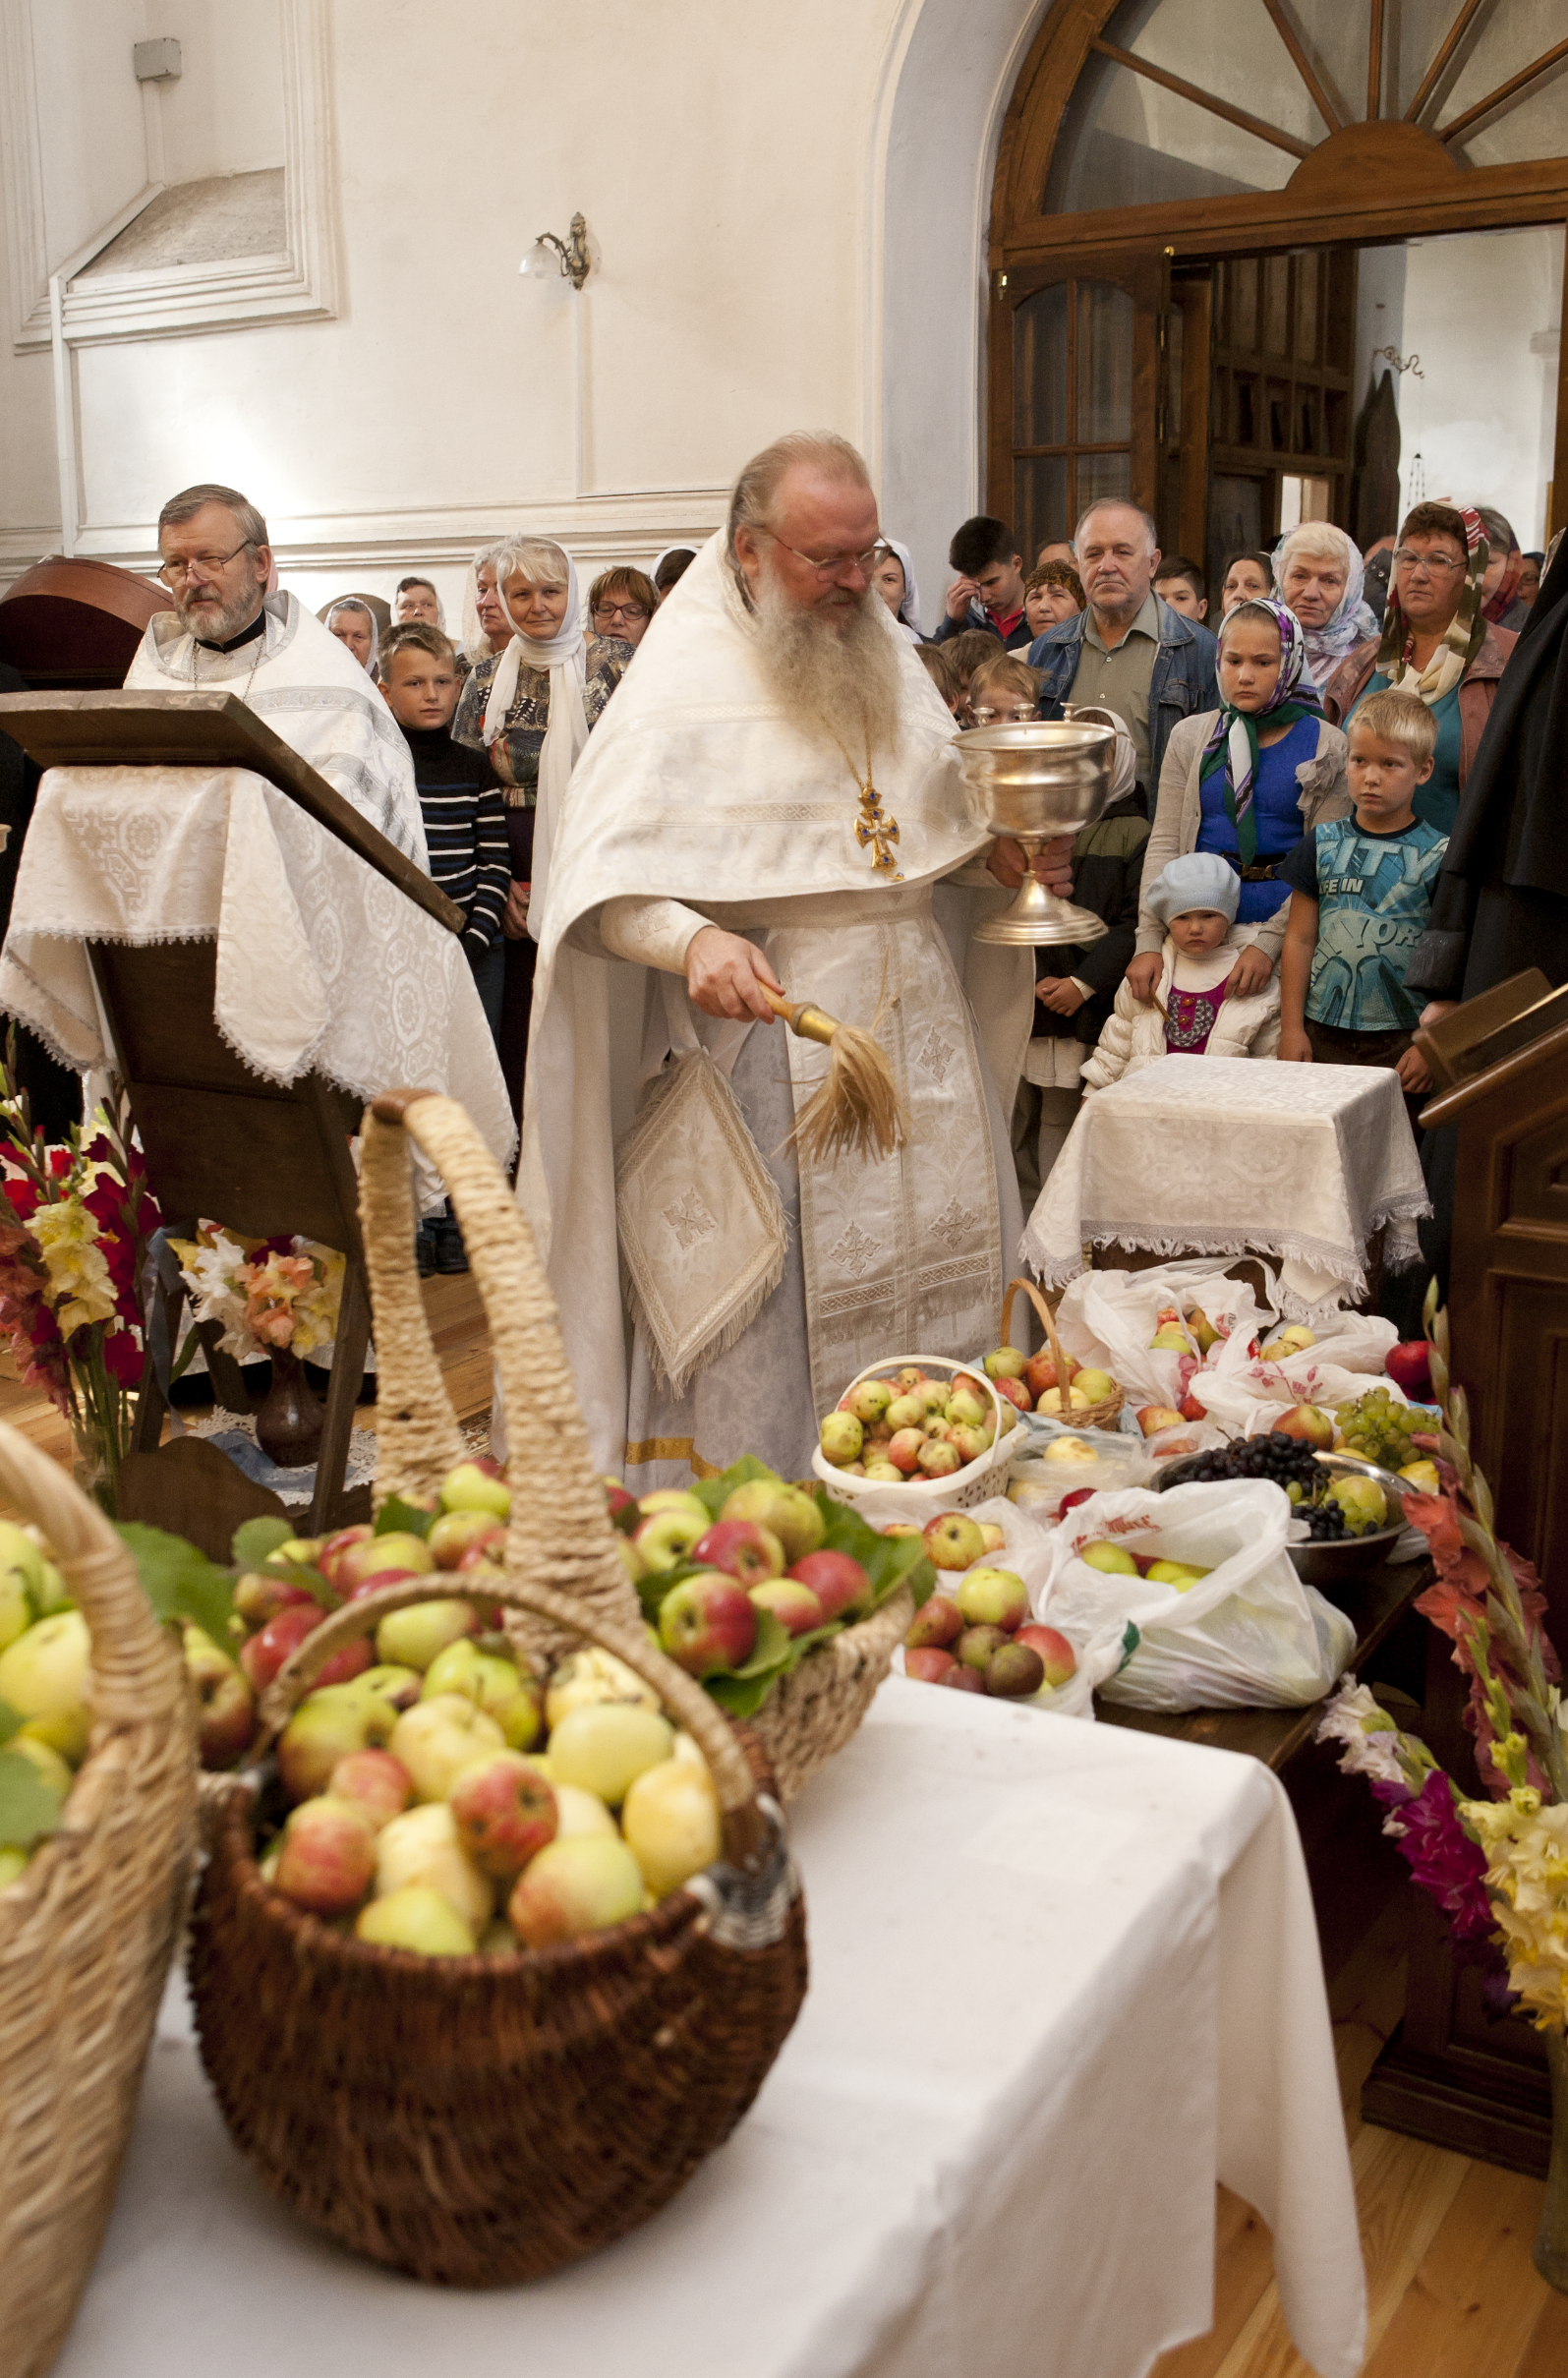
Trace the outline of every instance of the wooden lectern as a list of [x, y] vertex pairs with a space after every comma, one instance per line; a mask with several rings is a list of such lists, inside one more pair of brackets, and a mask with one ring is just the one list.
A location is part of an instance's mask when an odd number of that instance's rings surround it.
[[[1420, 1118], [1427, 1131], [1452, 1126], [1458, 1133], [1449, 1313], [1454, 1375], [1467, 1391], [1473, 1422], [1472, 1454], [1494, 1493], [1497, 1535], [1537, 1565], [1548, 1596], [1547, 1630], [1560, 1653], [1568, 1653], [1568, 994], [1534, 968], [1490, 989], [1416, 1036], [1437, 1087]], [[1488, 2013], [1479, 1972], [1456, 1964], [1440, 1918], [1417, 1892], [1404, 2020], [1363, 2089], [1365, 2119], [1511, 2168], [1544, 2175], [1552, 2136], [1548, 2078], [1540, 2039], [1528, 2020]], [[1446, 1724], [1428, 1697], [1421, 1731], [1455, 1778], [1477, 1788], [1472, 1742], [1459, 1723], [1465, 1681], [1445, 1659]]]
[[[317, 1073], [284, 1089], [249, 1072], [223, 1040], [213, 1018], [215, 941], [155, 944], [89, 943], [87, 952], [148, 1173], [166, 1227], [183, 1237], [205, 1217], [256, 1239], [300, 1234], [344, 1252], [346, 1271], [315, 1492], [304, 1527], [314, 1534], [369, 1516], [368, 1490], [345, 1496], [342, 1482], [371, 1321], [349, 1138], [358, 1130], [358, 1101]], [[124, 765], [245, 769], [267, 779], [442, 926], [460, 932], [464, 913], [236, 697], [225, 693], [145, 693], [34, 692], [0, 696], [0, 724], [40, 767]], [[226, 1561], [233, 1530], [243, 1519], [285, 1509], [210, 1445], [189, 1436], [158, 1446], [166, 1407], [148, 1366], [144, 1376], [134, 1450], [121, 1469], [121, 1515], [168, 1528]], [[217, 1327], [208, 1325], [208, 1360], [226, 1407], [245, 1397], [236, 1367], [216, 1350]], [[185, 1292], [164, 1295], [172, 1341]]]

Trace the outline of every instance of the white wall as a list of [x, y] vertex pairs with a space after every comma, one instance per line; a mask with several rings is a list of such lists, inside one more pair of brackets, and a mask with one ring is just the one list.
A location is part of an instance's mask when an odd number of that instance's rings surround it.
[[1401, 500], [1409, 505], [1415, 456], [1420, 453], [1425, 496], [1490, 504], [1505, 513], [1526, 549], [1543, 548], [1546, 493], [1552, 470], [1564, 242], [1562, 226], [1542, 226], [1503, 232], [1467, 234], [1406, 245], [1401, 351], [1419, 354], [1423, 377], [1401, 375]]
[[[985, 228], [997, 128], [1043, 0], [800, 0], [767, 18], [724, 0], [603, 0], [589, 13], [529, 0], [328, 0], [340, 297], [337, 319], [80, 347], [75, 358], [86, 510], [80, 550], [130, 562], [149, 558], [157, 506], [172, 490], [207, 476], [241, 486], [269, 513], [288, 578], [317, 601], [350, 583], [385, 593], [410, 564], [456, 590], [465, 554], [502, 528], [527, 525], [564, 536], [590, 570], [712, 529], [737, 464], [782, 428], [828, 425], [861, 441], [882, 478], [888, 526], [915, 544], [930, 623], [937, 615], [949, 534], [977, 501]], [[38, 0], [37, 15], [71, 19], [82, 110], [123, 100], [130, 38], [175, 32], [185, 45], [186, 80], [158, 96], [170, 173], [239, 169], [273, 160], [261, 66], [255, 135], [214, 101], [196, 125], [188, 103], [211, 87], [211, 28], [232, 31], [230, 0]], [[47, 352], [0, 350], [0, 573], [13, 577], [57, 536]], [[587, 214], [596, 265], [585, 292], [518, 277], [517, 265], [537, 230], [564, 232], [575, 208]], [[114, 167], [79, 193], [79, 241], [139, 187], [145, 170], [128, 122]], [[279, 0], [258, 0], [249, 32], [262, 64]], [[83, 28], [114, 11], [113, 37], [88, 48]]]
[[285, 160], [279, 0], [144, 0], [145, 37], [174, 36], [182, 43], [182, 77], [151, 86], [163, 149], [162, 179], [171, 184], [279, 165]]

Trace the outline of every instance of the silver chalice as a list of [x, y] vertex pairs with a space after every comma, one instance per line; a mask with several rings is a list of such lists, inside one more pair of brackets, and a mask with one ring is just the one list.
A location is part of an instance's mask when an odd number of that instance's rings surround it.
[[1109, 800], [1116, 732], [1097, 719], [1070, 719], [981, 726], [954, 738], [964, 780], [983, 809], [990, 833], [1016, 841], [1030, 864], [1012, 906], [974, 928], [975, 941], [1013, 946], [1086, 945], [1108, 930], [1099, 918], [1045, 889], [1032, 871], [1035, 854], [1053, 840], [1074, 836], [1101, 816]]

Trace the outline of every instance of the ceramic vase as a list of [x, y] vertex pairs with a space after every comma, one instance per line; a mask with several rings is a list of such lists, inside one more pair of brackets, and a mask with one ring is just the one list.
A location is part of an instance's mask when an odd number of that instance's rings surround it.
[[325, 1417], [308, 1382], [300, 1359], [289, 1349], [280, 1347], [271, 1349], [271, 1382], [255, 1421], [257, 1440], [265, 1454], [281, 1468], [307, 1467], [317, 1459]]

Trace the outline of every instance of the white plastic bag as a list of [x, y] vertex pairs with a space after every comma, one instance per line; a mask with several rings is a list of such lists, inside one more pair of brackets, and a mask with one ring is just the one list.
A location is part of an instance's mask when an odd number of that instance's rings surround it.
[[[1069, 1638], [1078, 1660], [1074, 1675], [1055, 1691], [1047, 1687], [1027, 1702], [1009, 1704], [1093, 1720], [1093, 1692], [1113, 1673], [1126, 1655], [1126, 1625], [1112, 1614], [1091, 1614], [1084, 1624], [1064, 1625], [1054, 1617], [1047, 1620]], [[1006, 1567], [1023, 1580], [1034, 1615], [1040, 1616], [1054, 1557], [1054, 1535], [1013, 1503], [998, 1497], [974, 1507], [965, 1516], [1003, 1528], [1004, 1547], [983, 1555], [981, 1565]], [[867, 1495], [856, 1506], [870, 1524], [879, 1528], [898, 1514], [869, 1509], [873, 1498]], [[937, 1571], [937, 1592], [955, 1597], [962, 1572]], [[900, 1491], [890, 1486], [878, 1492], [892, 1499]], [[901, 1669], [903, 1657], [901, 1646], [895, 1660]]]
[[[1281, 1412], [1298, 1402], [1310, 1402], [1331, 1411], [1358, 1398], [1373, 1384], [1386, 1386], [1394, 1401], [1407, 1400], [1396, 1382], [1384, 1375], [1384, 1363], [1399, 1334], [1392, 1321], [1347, 1311], [1323, 1322], [1315, 1333], [1317, 1343], [1280, 1358], [1267, 1360], [1235, 1337], [1214, 1352], [1214, 1361], [1192, 1376], [1189, 1392], [1204, 1406], [1210, 1418], [1232, 1433], [1249, 1434], [1268, 1429]], [[1284, 1323], [1279, 1323], [1262, 1332], [1265, 1339]]]
[[[1098, 1495], [1073, 1509], [1053, 1533], [1051, 1568], [1044, 1599], [1035, 1612], [1074, 1641], [1134, 1622], [1141, 1640], [1126, 1665], [1102, 1686], [1109, 1698], [1142, 1709], [1172, 1711], [1200, 1708], [1304, 1706], [1325, 1695], [1354, 1653], [1355, 1629], [1346, 1617], [1301, 1581], [1285, 1549], [1292, 1510], [1286, 1495], [1269, 1480], [1193, 1481], [1160, 1494], [1142, 1488]], [[1139, 1556], [1189, 1561], [1211, 1572], [1185, 1592], [1140, 1577], [1100, 1572], [1077, 1557], [1081, 1545], [1107, 1537]]]
[[1216, 1365], [1224, 1347], [1234, 1346], [1241, 1355], [1271, 1325], [1271, 1312], [1259, 1305], [1249, 1281], [1228, 1278], [1206, 1258], [1139, 1270], [1089, 1270], [1078, 1275], [1063, 1293], [1056, 1321], [1065, 1348], [1085, 1363], [1107, 1368], [1126, 1392], [1130, 1408], [1156, 1403], [1180, 1408], [1192, 1357], [1151, 1346], [1159, 1311], [1174, 1305], [1185, 1315], [1197, 1305], [1224, 1335], [1206, 1360]]

